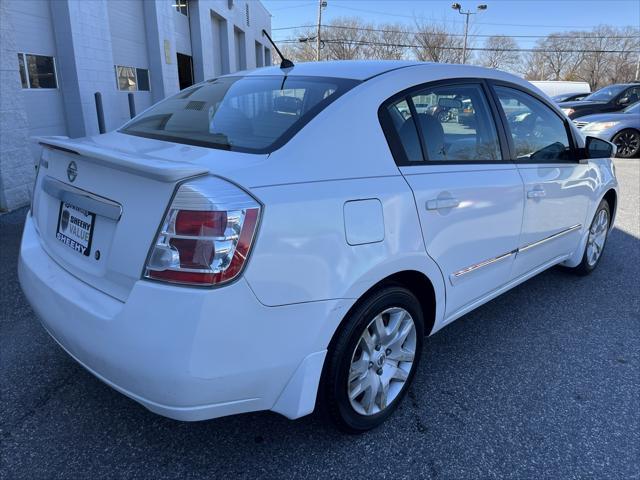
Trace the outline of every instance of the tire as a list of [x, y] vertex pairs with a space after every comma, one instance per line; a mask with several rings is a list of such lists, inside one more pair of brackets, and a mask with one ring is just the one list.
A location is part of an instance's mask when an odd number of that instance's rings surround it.
[[449, 121], [450, 115], [448, 111], [439, 111], [437, 115], [437, 120], [441, 123], [446, 123]]
[[395, 410], [405, 394], [414, 377], [421, 354], [424, 334], [423, 314], [418, 300], [410, 291], [400, 286], [391, 285], [380, 289], [367, 297], [348, 315], [331, 343], [323, 371], [319, 394], [320, 409], [342, 430], [349, 433], [361, 433], [376, 427], [383, 423]]
[[[588, 275], [597, 267], [601, 259], [605, 247], [611, 221], [611, 214], [609, 205], [607, 201], [603, 199], [597, 209], [589, 229], [589, 238], [586, 244], [581, 263], [575, 267], [568, 270], [580, 275]], [[593, 253], [597, 251], [597, 255], [594, 259]], [[606, 220], [603, 224], [603, 218]]]
[[616, 145], [618, 150], [616, 156], [619, 158], [635, 158], [640, 152], [640, 131], [633, 129], [625, 129], [616, 134], [611, 141]]

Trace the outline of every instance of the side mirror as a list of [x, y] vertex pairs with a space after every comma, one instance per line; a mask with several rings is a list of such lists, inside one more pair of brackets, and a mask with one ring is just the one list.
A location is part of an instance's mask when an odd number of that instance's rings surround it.
[[602, 139], [595, 137], [587, 136], [586, 139], [585, 149], [587, 158], [611, 158], [615, 156], [617, 152], [617, 147], [612, 143]]
[[618, 100], [618, 104], [621, 105], [628, 105], [630, 102], [630, 98], [625, 96], [626, 97], [623, 97]]

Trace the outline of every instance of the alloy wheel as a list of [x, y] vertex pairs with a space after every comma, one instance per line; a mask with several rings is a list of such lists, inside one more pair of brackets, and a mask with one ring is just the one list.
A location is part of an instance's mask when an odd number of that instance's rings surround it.
[[629, 158], [635, 156], [640, 149], [640, 132], [630, 131], [632, 130], [625, 130], [616, 136], [613, 141], [617, 148], [617, 156], [625, 158]]
[[361, 415], [373, 415], [381, 412], [397, 398], [408, 378], [414, 363], [417, 338], [415, 323], [411, 315], [404, 308], [394, 307], [385, 310], [374, 318], [364, 330], [353, 351], [348, 379], [348, 395], [352, 408]]
[[587, 247], [587, 262], [591, 268], [596, 264], [602, 253], [608, 232], [609, 220], [609, 215], [606, 209], [601, 209], [596, 216], [590, 228]]

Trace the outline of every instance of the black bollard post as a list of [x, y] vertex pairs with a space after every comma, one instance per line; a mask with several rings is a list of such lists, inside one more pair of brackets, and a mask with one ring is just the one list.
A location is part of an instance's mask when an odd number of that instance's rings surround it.
[[136, 114], [134, 98], [134, 94], [130, 92], [129, 94], [128, 92], [128, 102], [129, 106], [130, 118], [134, 118]]
[[104, 113], [102, 101], [102, 97], [100, 92], [95, 92], [94, 96], [95, 100], [97, 116], [99, 132], [100, 134], [104, 134], [106, 132], [104, 118]]

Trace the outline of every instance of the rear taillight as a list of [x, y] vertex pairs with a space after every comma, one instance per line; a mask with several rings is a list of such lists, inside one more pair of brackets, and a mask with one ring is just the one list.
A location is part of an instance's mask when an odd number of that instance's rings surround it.
[[188, 181], [179, 186], [149, 255], [144, 277], [174, 283], [197, 285], [218, 285], [231, 281], [239, 275], [245, 264], [253, 243], [261, 210], [260, 204], [250, 195], [235, 185], [216, 177], [206, 177]]

